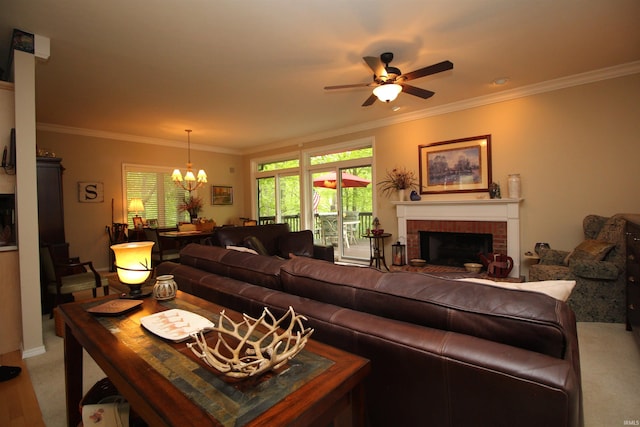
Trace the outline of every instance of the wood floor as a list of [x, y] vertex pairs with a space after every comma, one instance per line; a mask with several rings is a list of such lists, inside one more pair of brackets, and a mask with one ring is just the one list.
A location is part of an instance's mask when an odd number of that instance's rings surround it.
[[17, 377], [11, 380], [0, 383], [0, 426], [7, 427], [45, 427], [41, 412], [26, 366], [21, 357], [21, 352], [17, 350], [10, 353], [0, 355], [0, 365], [13, 366], [18, 366], [22, 367], [22, 373]]

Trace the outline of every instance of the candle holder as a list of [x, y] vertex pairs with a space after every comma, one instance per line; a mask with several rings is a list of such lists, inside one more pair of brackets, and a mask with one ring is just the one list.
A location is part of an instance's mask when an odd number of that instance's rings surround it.
[[402, 266], [406, 265], [405, 256], [406, 249], [406, 245], [400, 243], [398, 240], [397, 243], [392, 245], [392, 265], [397, 266]]

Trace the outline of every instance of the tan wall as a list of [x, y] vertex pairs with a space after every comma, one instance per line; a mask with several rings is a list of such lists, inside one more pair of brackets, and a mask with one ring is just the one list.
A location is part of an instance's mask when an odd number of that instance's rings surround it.
[[[503, 194], [507, 195], [507, 175], [520, 172], [522, 178], [521, 237], [523, 250], [533, 250], [535, 242], [544, 241], [559, 249], [572, 249], [582, 238], [581, 220], [588, 214], [610, 215], [622, 212], [640, 212], [638, 165], [640, 157], [640, 102], [640, 74], [589, 84], [385, 127], [315, 142], [304, 146], [327, 144], [370, 136], [375, 137], [375, 166], [378, 181], [386, 169], [404, 166], [418, 173], [418, 145], [486, 134], [492, 134], [492, 161], [493, 179], [500, 184]], [[394, 207], [385, 196], [378, 196], [374, 208], [385, 230], [397, 237], [397, 221]], [[477, 193], [447, 197], [478, 197]], [[436, 197], [423, 195], [423, 200]], [[264, 152], [250, 157], [271, 154]]]
[[[127, 163], [185, 169], [187, 160], [187, 151], [185, 145], [176, 148], [155, 145], [41, 131], [38, 131], [38, 147], [55, 153], [61, 159], [64, 167], [63, 182], [65, 229], [66, 238], [70, 245], [70, 255], [80, 256], [82, 260], [92, 260], [97, 269], [108, 269], [108, 238], [104, 227], [112, 223], [112, 199], [113, 201], [113, 222], [123, 222], [122, 189], [122, 164]], [[236, 197], [232, 206], [214, 206], [210, 204], [210, 185], [228, 185], [233, 186], [235, 194], [243, 194], [243, 186], [241, 156], [200, 151], [192, 149], [191, 156], [194, 168], [204, 168], [208, 175], [208, 185], [196, 191], [205, 203], [201, 216], [215, 219], [218, 224], [237, 222], [240, 216], [245, 216], [244, 201], [242, 197]], [[104, 183], [104, 203], [79, 203], [78, 198], [78, 182], [95, 181]]]

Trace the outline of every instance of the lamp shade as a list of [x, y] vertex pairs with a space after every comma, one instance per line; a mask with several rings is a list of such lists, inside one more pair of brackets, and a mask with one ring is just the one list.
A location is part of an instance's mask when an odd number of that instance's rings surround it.
[[185, 174], [184, 179], [185, 181], [190, 182], [195, 182], [196, 180], [195, 176], [192, 170], [190, 169], [188, 169]]
[[132, 212], [136, 212], [136, 214], [141, 211], [144, 211], [144, 206], [142, 200], [138, 198], [132, 198], [129, 204], [128, 211]]
[[402, 91], [402, 86], [395, 84], [384, 84], [376, 87], [373, 91], [374, 95], [381, 101], [385, 102], [389, 102], [395, 100], [400, 92]]
[[123, 283], [129, 285], [134, 285], [144, 283], [151, 273], [151, 250], [155, 242], [145, 241], [139, 242], [132, 242], [113, 245], [111, 247], [115, 255], [115, 265], [119, 280]]

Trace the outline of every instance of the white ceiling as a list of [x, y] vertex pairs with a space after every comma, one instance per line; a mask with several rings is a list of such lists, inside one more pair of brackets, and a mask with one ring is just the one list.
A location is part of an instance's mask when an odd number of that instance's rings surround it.
[[[241, 153], [336, 131], [367, 126], [478, 97], [491, 95], [582, 73], [640, 61], [640, 1], [636, 0], [271, 0], [112, 0], [103, 2], [80, 0], [0, 0], [0, 67], [5, 68], [12, 27], [45, 36], [51, 39], [51, 58], [36, 67], [37, 120], [40, 127], [61, 131], [186, 144], [185, 128], [193, 129], [192, 146]], [[407, 72], [445, 60], [454, 62], [454, 70], [411, 81], [413, 85], [437, 92], [428, 101], [403, 93], [391, 104], [375, 103], [369, 107], [360, 107], [370, 93], [368, 88], [325, 92], [323, 86], [370, 82], [371, 74], [361, 57], [378, 55], [386, 50], [395, 53], [393, 65]], [[508, 85], [496, 86], [491, 82], [498, 77], [509, 77]], [[402, 107], [396, 113], [390, 107]]]

